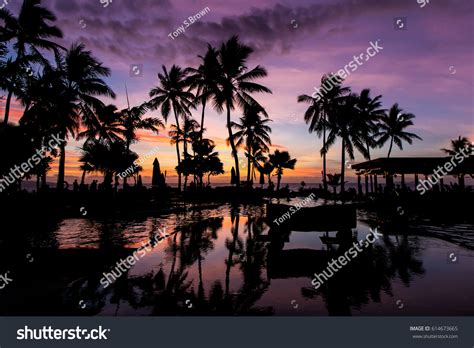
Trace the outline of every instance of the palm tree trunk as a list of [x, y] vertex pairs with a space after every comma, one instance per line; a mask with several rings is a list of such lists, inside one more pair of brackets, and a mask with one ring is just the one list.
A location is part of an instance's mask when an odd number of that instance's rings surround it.
[[[178, 135], [180, 134], [180, 127], [178, 118], [176, 112], [175, 108], [173, 107], [174, 114], [175, 118]], [[176, 145], [176, 150], [177, 154], [178, 166], [179, 166], [181, 162], [180, 158], [179, 143], [179, 142], [177, 138]], [[182, 172], [178, 171], [178, 190], [181, 191], [181, 173]]]
[[13, 84], [12, 82], [13, 86], [9, 88], [5, 109], [4, 120], [3, 122], [5, 126], [8, 123], [10, 110], [12, 95], [13, 97], [13, 89], [16, 82], [17, 76], [18, 75], [16, 71], [19, 64], [20, 60], [23, 56], [24, 48], [24, 43], [22, 42], [18, 42], [17, 44], [19, 48], [18, 49], [17, 56], [15, 60], [12, 64], [12, 68], [14, 72], [13, 79], [12, 78]]
[[65, 149], [66, 145], [63, 141], [59, 146], [60, 148], [60, 157], [58, 173], [57, 186], [58, 187], [56, 187], [58, 191], [62, 191], [64, 188], [65, 165], [65, 160], [66, 156]]
[[[126, 144], [127, 153], [129, 152], [131, 140], [127, 137]], [[125, 189], [127, 185], [127, 176], [124, 176], [123, 179], [123, 188]], [[84, 175], [85, 177], [85, 172]]]
[[[369, 162], [371, 160], [370, 151], [370, 147], [368, 142], [367, 141], [366, 146], [368, 158]], [[372, 175], [370, 175], [370, 182], [371, 192], [374, 192], [374, 187]]]
[[84, 170], [81, 178], [81, 184], [79, 184], [83, 187], [85, 183], [86, 170]]
[[345, 141], [346, 140], [342, 139], [342, 146], [341, 165], [341, 194], [344, 193], [345, 189], [345, 184], [344, 180], [345, 176]]
[[10, 108], [12, 96], [13, 95], [13, 91], [11, 89], [8, 93], [8, 95], [6, 101], [5, 111], [3, 124], [5, 125], [8, 123], [9, 117]]
[[462, 174], [461, 173], [458, 177], [458, 184], [461, 189], [464, 189], [465, 188], [465, 184], [464, 175]]
[[204, 127], [205, 109], [206, 105], [206, 100], [203, 100], [202, 105], [203, 105], [202, 110], [201, 122], [200, 129], [200, 139], [202, 142], [203, 137]]
[[[325, 191], [327, 190], [326, 173], [326, 151], [324, 151], [323, 156], [323, 187]], [[323, 148], [326, 149], [326, 128], [325, 123], [323, 126]], [[324, 114], [324, 123], [326, 122], [326, 114]]]
[[240, 212], [237, 212], [235, 220], [235, 224], [231, 227], [233, 227], [232, 233], [233, 237], [232, 242], [229, 247], [229, 253], [228, 258], [226, 263], [227, 265], [226, 269], [225, 284], [225, 291], [226, 299], [229, 295], [230, 283], [230, 274], [233, 263], [232, 261], [234, 253], [236, 249], [236, 245], [238, 238], [239, 230], [239, 226]]
[[247, 186], [250, 186], [250, 182], [251, 166], [252, 145], [253, 139], [252, 134], [249, 134], [249, 136], [247, 140], [248, 161], [247, 166]]
[[40, 174], [37, 174], [36, 181], [36, 187], [38, 193], [40, 189]]
[[387, 158], [389, 158], [392, 150], [393, 142], [393, 136], [391, 139], [388, 155]]
[[248, 165], [247, 172], [247, 182], [250, 187], [250, 183], [251, 167], [251, 160], [250, 155], [249, 153], [248, 160], [247, 167]]
[[235, 145], [231, 127], [231, 115], [230, 110], [229, 103], [226, 103], [227, 115], [227, 127], [229, 136], [229, 140], [231, 147], [232, 151], [232, 155], [234, 159], [236, 176], [236, 187], [240, 187], [240, 174], [239, 163], [237, 154], [237, 150]]
[[41, 175], [41, 187], [44, 188], [46, 187], [46, 169]]

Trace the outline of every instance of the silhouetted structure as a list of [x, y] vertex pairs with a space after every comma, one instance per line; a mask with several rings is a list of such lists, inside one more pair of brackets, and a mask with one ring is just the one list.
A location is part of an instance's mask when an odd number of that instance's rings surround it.
[[153, 166], [152, 185], [154, 187], [161, 188], [165, 187], [165, 179], [164, 175], [161, 171], [159, 162], [157, 158], [154, 159]]
[[[397, 158], [381, 158], [352, 165], [352, 169], [356, 170], [359, 186], [359, 193], [361, 193], [361, 176], [366, 176], [366, 194], [368, 191], [367, 178], [374, 175], [374, 181], [377, 186], [377, 175], [381, 175], [385, 176], [387, 188], [393, 188], [393, 175], [397, 174], [401, 174], [401, 182], [402, 188], [406, 188], [405, 181], [405, 174], [414, 174], [415, 186], [418, 186], [419, 180], [418, 175], [421, 174], [427, 177], [434, 174], [437, 169], [445, 166], [445, 164], [451, 162], [452, 157], [399, 157]], [[452, 168], [447, 175], [474, 175], [474, 156], [470, 156]]]

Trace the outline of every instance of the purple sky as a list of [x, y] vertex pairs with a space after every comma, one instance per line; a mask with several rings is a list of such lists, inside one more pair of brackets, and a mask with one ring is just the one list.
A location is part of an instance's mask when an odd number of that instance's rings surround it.
[[[421, 9], [416, 0], [363, 0], [341, 1], [306, 0], [278, 1], [222, 1], [114, 0], [106, 8], [97, 0], [43, 0], [44, 4], [55, 12], [65, 35], [62, 43], [67, 46], [74, 42], [81, 41], [114, 72], [108, 81], [118, 94], [114, 104], [125, 108], [124, 83], [128, 86], [132, 105], [148, 100], [148, 92], [157, 82], [156, 73], [162, 65], [195, 66], [198, 62], [197, 55], [204, 53], [208, 42], [217, 45], [237, 33], [242, 41], [255, 49], [248, 67], [260, 64], [268, 70], [269, 76], [259, 82], [272, 89], [273, 95], [256, 95], [257, 99], [264, 105], [273, 121], [272, 139], [276, 146], [286, 149], [299, 160], [291, 181], [314, 182], [321, 170], [319, 152], [321, 141], [308, 133], [302, 117], [306, 106], [295, 102], [298, 94], [311, 94], [319, 83], [322, 74], [343, 68], [353, 57], [365, 51], [371, 41], [379, 40], [383, 50], [349, 76], [344, 84], [359, 92], [363, 88], [370, 88], [373, 95], [383, 94], [384, 109], [398, 102], [403, 109], [416, 115], [415, 125], [411, 130], [425, 139], [406, 147], [404, 153], [395, 148], [393, 156], [440, 156], [440, 147], [446, 147], [450, 139], [463, 135], [474, 141], [473, 104], [473, 0], [432, 0]], [[159, 145], [159, 157], [163, 167], [170, 169], [176, 165], [174, 148], [168, 145], [164, 132], [160, 138], [144, 134], [143, 140], [132, 148], [139, 154], [145, 154]], [[230, 151], [223, 142], [226, 136], [224, 116], [211, 111], [207, 115], [207, 136], [217, 141], [219, 150], [228, 172], [230, 168]], [[188, 18], [207, 7], [211, 10], [174, 40], [167, 36]], [[337, 143], [328, 156], [329, 173], [340, 169], [340, 147]], [[68, 166], [69, 173], [77, 172], [77, 143], [70, 142]], [[130, 77], [130, 64], [143, 64], [143, 77]], [[406, 30], [394, 30], [394, 17], [406, 17]], [[374, 157], [386, 156], [388, 148], [375, 151]], [[10, 8], [15, 12], [17, 5], [13, 1]], [[152, 167], [145, 163], [146, 175]], [[234, 112], [234, 120], [241, 116], [239, 112]]]

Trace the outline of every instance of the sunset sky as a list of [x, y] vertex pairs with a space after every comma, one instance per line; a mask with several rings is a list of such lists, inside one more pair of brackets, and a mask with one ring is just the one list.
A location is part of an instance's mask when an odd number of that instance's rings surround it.
[[[249, 67], [264, 65], [269, 76], [258, 81], [272, 90], [273, 94], [254, 96], [266, 109], [271, 118], [273, 149], [285, 149], [298, 160], [295, 172], [285, 172], [284, 182], [319, 182], [322, 164], [319, 153], [322, 141], [313, 134], [309, 134], [302, 118], [307, 105], [297, 103], [296, 99], [299, 94], [312, 94], [324, 73], [337, 71], [370, 46], [369, 42], [378, 40], [383, 50], [349, 76], [344, 83], [356, 92], [369, 87], [373, 96], [381, 94], [385, 109], [397, 101], [403, 109], [416, 115], [415, 126], [410, 130], [423, 138], [401, 152], [397, 147], [392, 156], [441, 156], [440, 148], [449, 146], [449, 140], [462, 135], [474, 140], [473, 91], [474, 60], [472, 19], [474, 2], [470, 0], [433, 0], [421, 9], [416, 0], [356, 0], [348, 1], [326, 0], [236, 1], [198, 0], [112, 0], [105, 8], [99, 0], [43, 0], [44, 4], [58, 16], [57, 25], [64, 31], [64, 38], [58, 42], [67, 47], [74, 42], [83, 42], [94, 55], [112, 70], [112, 75], [107, 81], [117, 94], [117, 100], [103, 100], [122, 108], [126, 107], [124, 84], [128, 87], [131, 104], [136, 105], [148, 100], [148, 92], [158, 83], [157, 74], [162, 65], [198, 66], [198, 56], [205, 53], [207, 42], [217, 46], [235, 34], [255, 50], [248, 63]], [[131, 147], [142, 157], [158, 147], [157, 156], [170, 177], [176, 165], [176, 155], [165, 130], [158, 135], [146, 132], [140, 132], [140, 142]], [[206, 137], [215, 140], [227, 174], [212, 181], [227, 181], [231, 166], [230, 148], [226, 146], [225, 116], [209, 110], [206, 115]], [[69, 141], [66, 168], [66, 180], [70, 182], [80, 176], [78, 159], [81, 142]], [[211, 10], [175, 39], [168, 37], [187, 19], [207, 7]], [[340, 171], [340, 147], [338, 142], [328, 155], [328, 172]], [[150, 182], [152, 157], [144, 163], [144, 182]], [[129, 72], [132, 64], [143, 65], [143, 76], [134, 77]], [[395, 30], [394, 23], [398, 16], [406, 19], [405, 30]], [[387, 146], [373, 153], [373, 158], [387, 156]], [[8, 4], [10, 10], [17, 14], [20, 0]], [[22, 111], [16, 104], [12, 120], [17, 121]], [[50, 182], [56, 174], [57, 162], [49, 177]], [[200, 119], [200, 108], [192, 113], [196, 119]], [[237, 109], [233, 114], [234, 121], [242, 114]], [[162, 116], [156, 111], [149, 116]], [[362, 160], [359, 154], [354, 162]], [[4, 101], [1, 106], [3, 118]]]

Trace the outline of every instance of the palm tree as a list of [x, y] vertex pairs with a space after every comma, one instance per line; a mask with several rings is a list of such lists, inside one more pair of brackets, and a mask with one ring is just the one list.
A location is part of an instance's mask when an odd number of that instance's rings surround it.
[[272, 120], [268, 119], [264, 119], [258, 114], [262, 111], [258, 107], [252, 106], [248, 106], [244, 108], [244, 116], [240, 118], [240, 124], [232, 122], [232, 127], [237, 130], [233, 137], [236, 139], [236, 146], [239, 147], [245, 145], [247, 159], [248, 163], [247, 168], [247, 184], [250, 185], [251, 181], [251, 163], [256, 151], [259, 149], [263, 152], [268, 152], [271, 141], [269, 134], [272, 129], [266, 124]]
[[[193, 119], [185, 118], [183, 122], [181, 127], [175, 125], [171, 125], [171, 130], [169, 131], [170, 143], [177, 145], [180, 143], [186, 144], [196, 138], [196, 134], [199, 135], [200, 131], [198, 134], [199, 124]], [[179, 168], [178, 173], [183, 174], [185, 177], [184, 190], [186, 190], [187, 184], [187, 178], [190, 172], [189, 173], [190, 168], [185, 168], [191, 165], [191, 161], [187, 155], [182, 163], [178, 164], [177, 168]], [[187, 145], [182, 146], [187, 148]]]
[[[442, 148], [441, 150], [450, 156], [454, 156], [461, 153], [465, 150], [468, 150], [469, 153], [471, 153], [471, 149], [472, 147], [471, 142], [467, 137], [463, 137], [459, 136], [458, 139], [455, 139], [451, 140], [451, 147], [450, 149], [446, 148]], [[464, 188], [465, 187], [464, 176], [467, 175], [462, 173], [458, 175], [458, 183], [460, 188]]]
[[16, 57], [13, 63], [13, 67], [12, 82], [8, 88], [8, 93], [5, 110], [4, 124], [8, 123], [11, 101], [15, 88], [20, 76], [26, 72], [21, 66], [28, 51], [32, 52], [45, 64], [45, 60], [39, 52], [39, 49], [53, 50], [56, 53], [61, 46], [47, 39], [52, 38], [62, 38], [62, 31], [57, 27], [48, 23], [57, 21], [55, 15], [46, 8], [41, 5], [41, 0], [24, 0], [17, 18], [5, 8], [0, 9], [0, 20], [4, 22], [4, 26], [0, 26], [0, 41], [7, 42], [15, 40], [13, 47], [16, 51]]
[[[60, 137], [67, 139], [70, 133], [73, 137], [78, 129], [79, 124], [76, 117], [81, 116], [83, 124], [87, 124], [91, 121], [87, 119], [93, 114], [92, 110], [97, 110], [105, 105], [95, 96], [104, 96], [115, 98], [115, 94], [110, 88], [101, 78], [110, 76], [110, 69], [104, 66], [93, 56], [91, 52], [86, 50], [84, 44], [73, 44], [66, 54], [63, 60], [60, 56], [57, 60], [58, 64], [57, 70], [60, 74], [62, 85], [66, 88], [65, 92], [67, 105], [63, 108], [59, 108], [59, 131]], [[58, 191], [63, 189], [65, 165], [65, 151], [66, 143], [62, 142], [60, 149], [60, 159], [58, 175], [57, 187]]]
[[262, 175], [267, 175], [269, 188], [270, 187], [272, 186], [271, 178], [271, 175], [275, 168], [273, 164], [273, 163], [270, 162], [266, 160], [264, 160], [262, 165], [260, 165], [258, 166], [258, 170], [261, 174]]
[[367, 138], [365, 134], [367, 124], [365, 119], [363, 119], [360, 112], [357, 108], [358, 97], [354, 93], [338, 100], [338, 104], [334, 106], [334, 112], [327, 125], [329, 132], [326, 144], [325, 152], [334, 144], [338, 137], [341, 137], [341, 193], [343, 193], [345, 189], [345, 168], [346, 164], [345, 157], [346, 151], [352, 161], [354, 158], [354, 146], [364, 157], [368, 157], [366, 146], [366, 142]]
[[310, 104], [304, 115], [304, 119], [309, 128], [310, 133], [316, 132], [319, 137], [323, 136], [323, 146], [321, 150], [321, 154], [323, 158], [323, 181], [324, 189], [327, 190], [326, 175], [326, 148], [326, 135], [327, 123], [334, 111], [334, 104], [337, 103], [340, 98], [345, 96], [350, 92], [350, 88], [341, 86], [341, 82], [335, 79], [335, 75], [330, 74], [322, 75], [321, 82], [321, 90], [326, 86], [332, 86], [331, 90], [323, 94], [322, 97], [316, 97], [305, 95], [298, 96], [298, 102]]
[[[262, 148], [261, 148], [254, 144], [251, 151], [250, 157], [250, 161], [252, 168], [252, 180], [256, 179], [256, 175], [255, 171], [259, 169], [260, 165], [260, 162], [265, 162], [266, 160], [265, 153]], [[248, 155], [250, 154], [245, 154]]]
[[412, 145], [413, 139], [417, 139], [422, 140], [419, 136], [413, 133], [405, 132], [405, 128], [413, 125], [412, 120], [416, 117], [413, 114], [404, 112], [396, 103], [391, 107], [389, 111], [382, 116], [378, 125], [379, 131], [374, 135], [378, 138], [377, 142], [381, 148], [390, 138], [390, 145], [387, 158], [389, 158], [392, 150], [393, 142], [398, 146], [400, 150], [403, 150], [402, 142], [405, 141]]
[[80, 167], [84, 171], [96, 171], [104, 174], [104, 186], [110, 189], [114, 176], [123, 172], [127, 168], [131, 167], [138, 158], [138, 154], [126, 149], [126, 145], [124, 141], [120, 140], [112, 142], [101, 141], [97, 140], [92, 140], [85, 143], [82, 148], [82, 154], [79, 161], [84, 164]]
[[[132, 143], [138, 141], [137, 130], [148, 130], [158, 134], [160, 128], [164, 129], [165, 127], [164, 123], [162, 122], [160, 118], [154, 117], [142, 118], [148, 110], [148, 106], [146, 103], [135, 107], [125, 109], [120, 112], [120, 116], [118, 120], [119, 124], [123, 127], [123, 133], [125, 140], [127, 152], [129, 150]], [[127, 176], [123, 180], [124, 188], [127, 184]], [[128, 93], [127, 95], [127, 101], [128, 99]]]
[[188, 68], [185, 70], [185, 74], [189, 74], [188, 81], [190, 88], [196, 88], [196, 94], [195, 102], [202, 104], [202, 111], [200, 129], [200, 137], [202, 140], [204, 129], [204, 124], [205, 110], [207, 102], [213, 98], [219, 93], [217, 81], [219, 76], [219, 70], [218, 53], [215, 48], [208, 44], [208, 49], [204, 57], [202, 56], [198, 56], [202, 61], [198, 69], [192, 68]]
[[81, 186], [82, 188], [85, 184], [85, 180], [86, 174], [94, 171], [94, 167], [89, 163], [88, 162], [84, 162], [80, 167], [80, 170], [82, 170], [81, 182]]
[[207, 185], [211, 185], [210, 178], [211, 176], [215, 176], [220, 175], [225, 173], [223, 166], [223, 164], [219, 158], [217, 152], [212, 152], [209, 156], [207, 160], [206, 167], [208, 180], [207, 181]]
[[284, 169], [289, 169], [294, 170], [297, 159], [292, 159], [287, 151], [282, 151], [276, 150], [274, 154], [269, 154], [269, 161], [274, 168], [276, 169], [277, 173], [276, 172], [277, 178], [277, 191], [279, 191], [282, 174]]
[[259, 65], [245, 73], [246, 63], [253, 49], [241, 43], [236, 35], [234, 36], [221, 45], [218, 54], [219, 69], [218, 86], [219, 92], [213, 96], [213, 102], [214, 106], [219, 113], [226, 111], [228, 135], [234, 161], [236, 176], [236, 186], [240, 187], [240, 175], [238, 154], [232, 131], [231, 111], [235, 110], [236, 106], [243, 108], [249, 105], [261, 108], [263, 114], [267, 116], [266, 112], [254, 98], [250, 94], [256, 92], [262, 92], [271, 93], [271, 90], [264, 86], [251, 81], [267, 76], [267, 71]]
[[[117, 107], [111, 104], [106, 106], [100, 106], [98, 110], [84, 118], [84, 125], [86, 129], [78, 134], [77, 139], [86, 138], [86, 141], [99, 140], [104, 140], [107, 142], [112, 142], [118, 140], [120, 140], [124, 133], [119, 117], [120, 117], [117, 111]], [[91, 112], [92, 110], [86, 108], [85, 112]]]
[[[178, 132], [180, 131], [179, 117], [186, 118], [191, 116], [189, 108], [195, 95], [190, 92], [187, 89], [189, 81], [186, 80], [186, 74], [180, 67], [173, 65], [168, 73], [166, 67], [162, 65], [163, 73], [158, 73], [160, 85], [152, 89], [149, 94], [152, 99], [150, 100], [148, 104], [151, 110], [155, 110], [161, 107], [161, 113], [166, 123], [167, 122], [171, 109], [173, 111]], [[179, 167], [181, 161], [180, 154], [179, 145], [177, 141], [176, 146], [177, 159]], [[178, 189], [181, 190], [181, 173], [178, 172]], [[187, 157], [187, 150], [185, 146], [184, 152]]]
[[376, 146], [376, 143], [373, 136], [377, 131], [377, 124], [385, 112], [385, 110], [381, 108], [382, 106], [381, 100], [382, 96], [380, 95], [373, 98], [370, 95], [370, 89], [363, 89], [358, 97], [357, 104], [356, 106], [360, 113], [360, 117], [365, 121], [366, 128], [364, 134], [366, 145], [367, 153], [367, 157], [366, 159], [370, 160], [370, 149]]
[[[334, 192], [334, 199], [336, 199], [337, 195], [337, 186], [339, 186], [341, 182], [341, 174], [336, 173], [334, 174], [328, 174], [328, 185], [332, 187]], [[334, 204], [336, 203], [334, 200]]]

